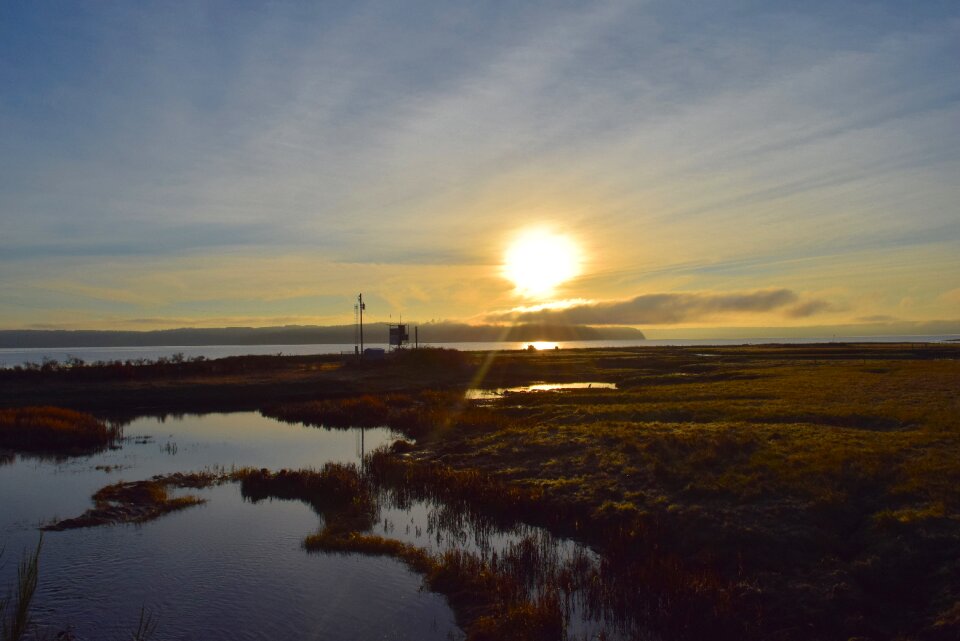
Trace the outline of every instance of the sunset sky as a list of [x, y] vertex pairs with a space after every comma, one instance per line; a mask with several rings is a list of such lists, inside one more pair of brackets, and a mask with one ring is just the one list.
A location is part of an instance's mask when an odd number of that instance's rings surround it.
[[[0, 328], [150, 329], [195, 326], [351, 323], [354, 297], [363, 291], [370, 319], [451, 320], [474, 323], [540, 320], [690, 331], [708, 337], [720, 327], [856, 326], [874, 331], [960, 332], [960, 3], [946, 2], [638, 2], [544, 3], [354, 2], [253, 3], [247, 2], [128, 3], [3, 2], [0, 17]], [[572, 257], [536, 257], [529, 265], [566, 278], [544, 291], [518, 286], [503, 263], [512, 243], [520, 237], [563, 239]]]

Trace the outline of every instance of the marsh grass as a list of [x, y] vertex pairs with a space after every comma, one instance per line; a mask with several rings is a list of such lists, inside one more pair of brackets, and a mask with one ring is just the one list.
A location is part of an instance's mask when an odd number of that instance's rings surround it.
[[640, 514], [633, 505], [607, 503], [595, 510], [552, 500], [543, 488], [518, 486], [473, 469], [459, 470], [440, 464], [401, 459], [379, 450], [370, 456], [365, 469], [375, 485], [388, 489], [392, 502], [402, 506], [422, 500], [440, 506], [437, 520], [440, 525], [456, 531], [466, 519], [474, 532], [507, 531], [526, 523], [603, 546], [600, 565], [584, 562], [583, 558], [559, 562], [549, 547], [531, 537], [511, 546], [490, 561], [497, 570], [533, 590], [560, 585], [566, 598], [576, 592], [583, 612], [589, 619], [605, 621], [621, 631], [653, 630], [673, 639], [718, 638], [741, 638], [755, 622], [734, 607], [733, 594], [739, 590], [709, 563], [690, 562], [668, 548], [668, 531], [655, 515]]
[[[422, 572], [435, 589], [466, 595], [457, 611], [476, 638], [493, 638], [509, 616], [485, 622], [480, 590], [464, 589], [460, 569], [505, 575], [528, 595], [514, 609], [499, 602], [499, 612], [541, 612], [551, 622], [553, 606], [537, 610], [536, 598], [551, 599], [549, 589], [529, 590], [530, 583], [553, 587], [562, 612], [567, 594], [580, 593], [583, 609], [651, 638], [792, 640], [851, 638], [942, 640], [960, 638], [960, 352], [956, 346], [838, 345], [674, 349], [652, 348], [485, 356], [483, 385], [498, 387], [539, 381], [613, 380], [620, 389], [513, 394], [478, 407], [451, 391], [396, 392], [273, 406], [264, 414], [325, 427], [388, 425], [417, 440], [369, 458], [361, 470], [332, 470], [325, 481], [252, 469], [235, 474], [251, 500], [274, 496], [308, 501], [324, 518], [325, 529], [308, 539], [310, 547], [394, 556]], [[522, 521], [585, 542], [600, 554], [599, 564], [538, 561], [530, 548], [517, 548], [504, 557], [450, 558], [451, 572], [428, 579], [445, 562], [432, 553], [368, 533], [384, 491], [400, 506], [424, 499], [439, 505], [437, 521], [454, 529], [464, 518], [480, 528], [507, 528]], [[369, 381], [388, 380], [390, 371], [361, 366]], [[412, 386], [429, 387], [429, 366]]]
[[169, 488], [191, 488], [198, 489], [233, 480], [230, 474], [200, 473], [190, 474], [176, 473], [146, 480], [116, 483], [103, 487], [93, 495], [94, 506], [79, 517], [71, 518], [44, 525], [41, 529], [47, 531], [56, 531], [125, 523], [144, 523], [169, 513], [204, 503], [204, 499], [192, 495], [170, 496]]
[[439, 519], [468, 518], [496, 529], [523, 521], [586, 540], [603, 554], [590, 597], [595, 607], [623, 620], [644, 620], [663, 638], [842, 638], [854, 636], [944, 639], [959, 632], [960, 619], [952, 615], [960, 598], [960, 400], [960, 350], [952, 346], [836, 345], [634, 350], [601, 353], [511, 354], [494, 356], [482, 383], [486, 385], [589, 379], [617, 381], [619, 389], [513, 394], [475, 407], [453, 393], [378, 395], [283, 408], [289, 418], [326, 426], [369, 420], [398, 429], [417, 441], [369, 458], [365, 470], [375, 485], [389, 488], [398, 504], [427, 499], [443, 504]]
[[[39, 583], [39, 561], [43, 540], [42, 534], [34, 551], [25, 555], [18, 567], [17, 580], [14, 592], [0, 598], [0, 641], [20, 641], [27, 637], [27, 632], [33, 630], [32, 639], [49, 639], [48, 635], [41, 635], [35, 628], [30, 612], [34, 596]], [[129, 637], [132, 641], [147, 641], [155, 634], [160, 620], [144, 606], [141, 609], [138, 624]], [[75, 638], [69, 627], [57, 633], [55, 637], [58, 641], [73, 641]]]
[[0, 409], [0, 446], [17, 451], [31, 453], [88, 453], [108, 446], [123, 434], [119, 427], [109, 425], [91, 415], [62, 408], [45, 406], [8, 409]]
[[240, 482], [244, 497], [253, 501], [274, 498], [304, 501], [324, 518], [323, 530], [304, 539], [306, 550], [388, 556], [398, 559], [423, 576], [430, 589], [445, 595], [470, 639], [502, 639], [557, 640], [563, 637], [564, 619], [558, 598], [552, 593], [532, 594], [508, 565], [456, 550], [433, 554], [419, 547], [367, 533], [378, 520], [380, 504], [373, 477], [363, 473], [355, 466], [329, 463], [318, 471], [292, 471], [244, 470], [233, 474]]
[[32, 622], [30, 614], [31, 604], [38, 584], [39, 574], [39, 560], [42, 543], [42, 536], [38, 541], [36, 549], [21, 560], [18, 569], [16, 586], [12, 595], [7, 595], [0, 599], [0, 641], [19, 641], [24, 638]]
[[560, 598], [554, 590], [531, 591], [525, 583], [523, 575], [508, 563], [499, 563], [495, 554], [492, 559], [460, 550], [448, 550], [439, 554], [433, 554], [413, 545], [382, 537], [333, 527], [329, 523], [320, 533], [307, 537], [304, 542], [305, 549], [316, 551], [354, 553], [392, 557], [398, 559], [423, 576], [430, 589], [445, 596], [456, 614], [458, 622], [466, 632], [468, 639], [551, 641], [564, 639], [565, 619]]
[[234, 473], [233, 478], [240, 481], [242, 496], [246, 499], [255, 502], [268, 498], [299, 500], [309, 504], [318, 514], [324, 517], [328, 531], [337, 533], [368, 530], [377, 519], [377, 503], [369, 484], [353, 465], [333, 463], [327, 463], [318, 471], [301, 471], [281, 470], [275, 473], [265, 469], [257, 470], [242, 470]]
[[[708, 362], [686, 350], [605, 356], [603, 364], [585, 354], [526, 359], [515, 354], [500, 360], [502, 369], [512, 363], [528, 374], [560, 363], [555, 380], [591, 378], [619, 381], [625, 389], [512, 394], [478, 408], [453, 394], [373, 396], [300, 406], [295, 419], [349, 425], [370, 416], [417, 439], [417, 446], [369, 459], [366, 472], [380, 485], [391, 488], [400, 503], [431, 497], [457, 512], [502, 528], [521, 520], [586, 540], [604, 552], [602, 585], [616, 586], [597, 602], [625, 619], [645, 618], [669, 638], [750, 638], [785, 629], [785, 638], [797, 638], [811, 619], [827, 634], [869, 634], [929, 630], [956, 601], [957, 569], [960, 472], [957, 422], [960, 373], [955, 360], [911, 356], [907, 349], [818, 346], [808, 349], [716, 349]], [[910, 540], [910, 545], [897, 550], [894, 540]]]
[[619, 532], [618, 546], [599, 562], [587, 558], [579, 546], [571, 556], [559, 553], [557, 542], [541, 530], [498, 549], [481, 545], [475, 553], [453, 548], [438, 553], [370, 533], [383, 503], [402, 509], [420, 500], [436, 507], [431, 527], [450, 533], [462, 533], [465, 523], [477, 534], [514, 531], [523, 521], [548, 521], [556, 525], [574, 516], [545, 510], [540, 493], [511, 487], [479, 473], [399, 461], [385, 451], [377, 451], [362, 469], [351, 465], [329, 464], [318, 471], [291, 471], [245, 470], [234, 473], [244, 497], [254, 501], [273, 498], [304, 501], [325, 519], [321, 531], [304, 539], [307, 550], [392, 556], [423, 575], [429, 588], [446, 595], [469, 639], [563, 639], [572, 610], [613, 630], [634, 635], [653, 626], [677, 639], [700, 638], [707, 632], [733, 635], [741, 626], [730, 619], [725, 583], [715, 574], [702, 570], [693, 571], [676, 558], [644, 553], [651, 541], [648, 531]]
[[[949, 614], [960, 596], [960, 441], [960, 351], [950, 348], [838, 346], [808, 348], [710, 348], [709, 362], [698, 362], [690, 350], [605, 356], [598, 376], [618, 382], [619, 390], [507, 395], [489, 407], [514, 420], [493, 431], [448, 430], [442, 438], [426, 442], [411, 464], [421, 467], [436, 463], [458, 470], [480, 471], [491, 479], [541, 496], [522, 518], [538, 518], [536, 506], [559, 506], [564, 524], [581, 523], [575, 533], [601, 548], [625, 611], [645, 612], [671, 638], [695, 638], [694, 629], [711, 638], [779, 637], [789, 639], [856, 636], [943, 638], [960, 630]], [[650, 611], [644, 586], [654, 586], [666, 606]]]
[[475, 431], [488, 431], [501, 429], [514, 421], [500, 413], [464, 400], [463, 391], [436, 391], [431, 390], [414, 393], [393, 393], [381, 395], [369, 395], [280, 405], [262, 411], [263, 415], [285, 421], [327, 428], [378, 427], [387, 426], [412, 438], [427, 439], [441, 436], [444, 431], [453, 427]]
[[146, 609], [146, 606], [142, 606], [140, 612], [137, 626], [131, 634], [130, 641], [147, 641], [152, 638], [159, 626], [159, 620], [154, 613]]
[[353, 532], [335, 532], [326, 527], [322, 532], [306, 537], [304, 547], [312, 551], [356, 553], [397, 558], [423, 577], [430, 589], [445, 596], [456, 614], [458, 622], [472, 641], [515, 639], [521, 641], [554, 641], [565, 638], [565, 620], [561, 600], [555, 591], [549, 590], [541, 594], [532, 594], [509, 567], [460, 550], [452, 550], [436, 555], [410, 544], [378, 536]]
[[158, 379], [194, 377], [198, 376], [243, 374], [252, 372], [275, 371], [301, 367], [305, 365], [315, 367], [340, 364], [342, 357], [338, 355], [284, 356], [278, 355], [245, 355], [211, 359], [201, 356], [186, 358], [182, 353], [155, 359], [145, 358], [89, 362], [73, 357], [61, 361], [46, 359], [41, 363], [26, 363], [9, 368], [0, 368], [0, 380], [31, 380], [35, 382], [66, 381], [96, 381], [129, 380], [149, 381]]

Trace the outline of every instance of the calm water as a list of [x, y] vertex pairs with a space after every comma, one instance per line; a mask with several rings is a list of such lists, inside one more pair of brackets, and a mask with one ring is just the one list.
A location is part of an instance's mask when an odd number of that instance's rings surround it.
[[503, 388], [485, 389], [469, 389], [466, 393], [466, 398], [476, 400], [487, 400], [499, 398], [507, 393], [540, 392], [582, 389], [616, 389], [616, 383], [600, 382], [567, 382], [563, 383], [543, 383]]
[[[55, 631], [69, 624], [80, 639], [126, 638], [135, 629], [141, 604], [157, 613], [161, 625], [154, 639], [445, 639], [462, 637], [443, 597], [420, 589], [422, 579], [392, 559], [345, 555], [307, 554], [301, 547], [302, 539], [319, 528], [321, 520], [306, 504], [293, 501], [244, 502], [237, 483], [195, 492], [208, 500], [207, 504], [174, 513], [143, 525], [119, 525], [44, 534], [35, 617]], [[90, 495], [104, 485], [121, 480], [138, 480], [162, 473], [248, 465], [273, 469], [319, 467], [326, 461], [357, 462], [360, 454], [359, 430], [330, 431], [285, 424], [249, 413], [169, 419], [139, 419], [124, 429], [127, 437], [121, 449], [59, 463], [25, 458], [0, 466], [0, 543], [6, 550], [0, 574], [0, 589], [12, 584], [21, 552], [36, 545], [39, 522], [78, 515], [90, 506]], [[367, 429], [364, 434], [364, 447], [371, 448], [394, 439], [387, 429]], [[120, 468], [109, 473], [94, 468], [106, 465]]]
[[[41, 363], [45, 358], [63, 362], [72, 356], [87, 362], [138, 359], [155, 359], [181, 353], [188, 358], [202, 356], [206, 358], [219, 358], [242, 355], [303, 355], [353, 353], [353, 346], [344, 344], [315, 344], [311, 345], [236, 345], [133, 347], [21, 348], [0, 348], [0, 367], [10, 367], [28, 362]], [[846, 337], [835, 339], [821, 337], [813, 338], [751, 338], [729, 339], [685, 339], [539, 342], [532, 343], [539, 349], [561, 349], [646, 346], [674, 346], [772, 344], [804, 344], [843, 341], [848, 342], [941, 342], [959, 338], [955, 335], [897, 335], [890, 336]], [[467, 351], [517, 350], [527, 348], [531, 342], [480, 342], [421, 344], [426, 346], [443, 347]], [[387, 344], [369, 343], [368, 347], [386, 348]]]
[[[160, 618], [156, 641], [187, 639], [459, 639], [464, 637], [443, 597], [422, 589], [422, 579], [394, 559], [335, 554], [307, 554], [301, 547], [302, 539], [322, 527], [322, 518], [300, 501], [270, 500], [251, 503], [241, 497], [239, 484], [232, 483], [204, 490], [189, 490], [208, 502], [141, 525], [122, 525], [45, 533], [40, 565], [41, 576], [33, 615], [51, 634], [69, 625], [79, 640], [128, 638], [144, 605]], [[37, 545], [39, 523], [79, 515], [91, 505], [90, 495], [106, 484], [173, 472], [248, 466], [282, 469], [320, 468], [327, 461], [359, 463], [362, 453], [395, 440], [389, 429], [327, 430], [283, 423], [252, 413], [138, 419], [126, 427], [122, 448], [60, 462], [21, 457], [0, 466], [0, 547], [7, 549], [0, 572], [0, 591], [13, 584], [20, 552]], [[560, 562], [576, 557], [597, 562], [594, 552], [525, 525], [507, 533], [482, 528], [438, 503], [420, 501], [399, 508], [385, 497], [374, 532], [438, 552], [453, 548], [489, 554], [531, 537]], [[582, 617], [574, 599], [571, 606], [571, 637], [593, 639], [604, 624]]]

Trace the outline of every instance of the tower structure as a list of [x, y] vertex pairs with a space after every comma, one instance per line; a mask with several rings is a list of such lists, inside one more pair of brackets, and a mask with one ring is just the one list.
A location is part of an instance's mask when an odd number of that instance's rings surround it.
[[365, 304], [362, 298], [362, 293], [360, 293], [357, 298], [357, 302], [354, 306], [355, 318], [355, 354], [362, 357], [364, 346], [363, 319], [363, 313], [365, 310]]

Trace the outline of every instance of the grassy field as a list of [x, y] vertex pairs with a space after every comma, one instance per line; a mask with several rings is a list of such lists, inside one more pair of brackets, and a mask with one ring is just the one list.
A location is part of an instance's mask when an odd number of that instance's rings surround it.
[[[767, 639], [896, 638], [958, 638], [960, 634], [960, 363], [958, 350], [904, 346], [822, 346], [628, 351], [578, 357], [586, 380], [616, 381], [621, 389], [505, 395], [490, 408], [515, 420], [497, 429], [449, 429], [422, 441], [417, 461], [480, 471], [494, 479], [542, 494], [544, 505], [560, 505], [586, 518], [577, 530], [626, 564], [645, 561], [639, 549], [654, 547], [662, 557], [675, 559], [692, 580], [708, 575], [725, 583], [717, 595], [723, 606], [703, 618], [733, 618], [743, 625], [735, 634]], [[555, 358], [563, 378], [570, 374], [562, 355], [541, 355]], [[490, 368], [494, 373], [515, 371], [507, 360]]]

